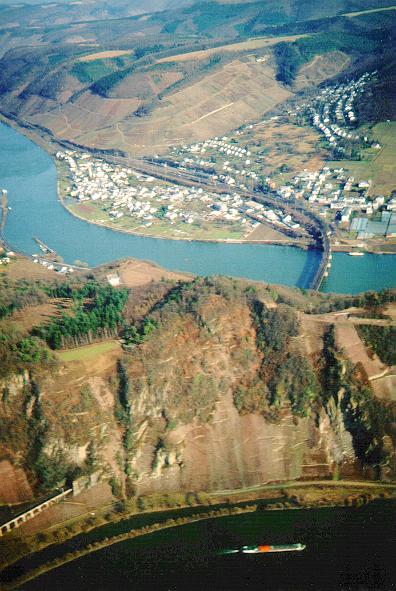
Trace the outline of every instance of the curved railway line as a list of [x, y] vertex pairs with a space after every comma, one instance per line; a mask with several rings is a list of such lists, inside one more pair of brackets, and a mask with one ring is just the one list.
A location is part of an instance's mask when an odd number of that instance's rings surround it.
[[[328, 275], [332, 260], [331, 247], [329, 239], [329, 231], [326, 223], [314, 212], [303, 203], [288, 199], [281, 198], [273, 191], [260, 191], [243, 190], [243, 194], [258, 202], [280, 208], [286, 213], [292, 213], [294, 217], [311, 237], [313, 243], [313, 247], [322, 253], [320, 262], [314, 276], [309, 280], [308, 288], [313, 290], [318, 291], [324, 279]], [[164, 165], [143, 159], [135, 159], [128, 157], [100, 155], [105, 159], [121, 165], [126, 165], [141, 173], [145, 173], [160, 179], [190, 186], [197, 186], [216, 193], [229, 193], [231, 187], [224, 183], [213, 181], [210, 175], [203, 172], [194, 172]]]
[[[228, 184], [213, 181], [210, 175], [204, 172], [195, 172], [154, 162], [147, 159], [138, 159], [127, 156], [122, 153], [116, 154], [91, 148], [56, 138], [46, 129], [32, 124], [14, 115], [4, 114], [20, 125], [37, 133], [52, 144], [74, 150], [83, 150], [110, 162], [130, 167], [139, 172], [167, 181], [188, 186], [202, 187], [211, 192], [220, 193], [229, 193], [231, 188]], [[244, 195], [256, 201], [277, 207], [286, 213], [292, 213], [294, 217], [311, 237], [312, 241], [312, 247], [322, 252], [321, 260], [315, 273], [306, 287], [315, 291], [319, 290], [324, 278], [328, 275], [332, 258], [328, 227], [323, 220], [303, 203], [279, 197], [275, 192], [268, 189], [266, 192], [253, 191], [243, 189]], [[1, 236], [3, 244], [5, 236]]]

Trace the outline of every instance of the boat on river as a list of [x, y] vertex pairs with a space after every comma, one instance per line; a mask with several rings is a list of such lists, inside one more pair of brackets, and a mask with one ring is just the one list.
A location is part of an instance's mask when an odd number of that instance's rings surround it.
[[364, 256], [365, 253], [357, 251], [352, 251], [348, 253], [350, 256]]
[[307, 545], [300, 543], [294, 543], [296, 544], [274, 545], [246, 545], [239, 548], [231, 549], [226, 549], [220, 552], [220, 554], [234, 554], [238, 553], [247, 554], [273, 553], [278, 552], [286, 552], [301, 551], [305, 549]]

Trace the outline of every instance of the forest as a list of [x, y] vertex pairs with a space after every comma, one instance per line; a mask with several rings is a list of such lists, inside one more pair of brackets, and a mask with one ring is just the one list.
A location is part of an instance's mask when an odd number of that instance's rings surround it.
[[319, 33], [315, 35], [299, 39], [292, 43], [281, 42], [274, 47], [274, 54], [277, 65], [277, 79], [285, 84], [292, 85], [300, 67], [309, 61], [315, 56], [338, 50], [350, 54], [355, 52], [360, 54], [371, 53], [379, 49], [381, 41], [373, 36], [366, 36], [363, 38], [360, 34], [344, 33], [331, 33]]
[[362, 325], [357, 328], [359, 332], [366, 344], [368, 346], [376, 353], [382, 362], [388, 365], [396, 365], [396, 349], [395, 345], [396, 341], [396, 328], [389, 326]]
[[68, 285], [49, 289], [49, 294], [53, 297], [71, 297], [73, 301], [73, 314], [64, 313], [47, 324], [43, 324], [33, 329], [33, 335], [39, 337], [46, 342], [51, 349], [59, 349], [69, 343], [77, 345], [83, 337], [92, 337], [103, 336], [105, 330], [115, 331], [123, 322], [122, 312], [128, 296], [127, 289], [116, 290], [110, 286], [103, 286], [94, 282], [88, 282], [85, 286], [76, 289]]

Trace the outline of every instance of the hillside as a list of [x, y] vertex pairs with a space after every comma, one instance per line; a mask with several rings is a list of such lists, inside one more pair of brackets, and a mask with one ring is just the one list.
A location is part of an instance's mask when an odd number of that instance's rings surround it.
[[[4, 503], [22, 502], [71, 481], [80, 475], [99, 471], [104, 481], [110, 481], [115, 494], [131, 496], [158, 491], [220, 490], [253, 486], [263, 482], [333, 477], [394, 478], [394, 430], [392, 426], [394, 369], [387, 344], [394, 333], [394, 293], [369, 294], [357, 297], [330, 296], [221, 278], [201, 278], [185, 281], [163, 279], [133, 288], [112, 288], [91, 275], [61, 284], [14, 281], [3, 276], [1, 287], [1, 352], [0, 457], [2, 474], [0, 500]], [[120, 272], [127, 283], [128, 274], [124, 265]]]
[[269, 2], [214, 2], [197, 3], [165, 2], [155, 6], [164, 12], [136, 16], [143, 9], [151, 11], [151, 3], [129, 7], [129, 3], [74, 4], [68, 14], [61, 3], [52, 6], [4, 7], [2, 11], [4, 36], [0, 46], [0, 94], [3, 113], [46, 129], [58, 139], [71, 141], [87, 147], [121, 151], [133, 155], [164, 153], [172, 146], [224, 134], [247, 122], [254, 121], [296, 92], [353, 69], [371, 63], [375, 54], [377, 67], [392, 42], [387, 33], [392, 27], [394, 10], [381, 10], [390, 3], [351, 2], [341, 1], [322, 8], [312, 2], [304, 2], [304, 6], [284, 0], [281, 4]]

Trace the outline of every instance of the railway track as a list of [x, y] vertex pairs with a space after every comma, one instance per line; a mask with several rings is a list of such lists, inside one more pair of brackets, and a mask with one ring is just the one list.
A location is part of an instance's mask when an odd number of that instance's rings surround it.
[[[275, 192], [269, 190], [265, 192], [256, 192], [248, 190], [243, 190], [243, 194], [255, 201], [279, 208], [286, 213], [292, 213], [294, 218], [300, 223], [311, 237], [315, 248], [322, 252], [320, 263], [314, 275], [308, 283], [307, 288], [318, 291], [331, 266], [332, 255], [327, 226], [318, 215], [302, 203], [287, 199], [280, 198]], [[211, 192], [220, 193], [228, 193], [234, 189], [225, 183], [215, 182], [208, 174], [182, 170], [158, 164], [151, 161], [112, 156], [104, 158], [119, 164], [126, 165], [138, 171], [158, 178], [189, 186], [198, 186]], [[234, 190], [239, 190], [236, 186]]]
[[[224, 183], [213, 181], [210, 175], [203, 172], [198, 173], [162, 165], [146, 159], [138, 159], [123, 155], [110, 154], [66, 141], [56, 139], [44, 129], [37, 127], [14, 116], [10, 117], [24, 126], [49, 137], [50, 142], [68, 149], [76, 150], [83, 150], [89, 152], [93, 155], [109, 162], [115, 163], [132, 168], [137, 171], [160, 179], [188, 186], [194, 186], [204, 188], [211, 192], [220, 193], [228, 193], [233, 190], [238, 190], [238, 187], [231, 187]], [[301, 224], [313, 240], [314, 247], [322, 252], [321, 260], [313, 278], [307, 283], [307, 288], [318, 291], [331, 266], [331, 250], [327, 226], [319, 216], [303, 204], [290, 200], [281, 198], [275, 193], [269, 190], [265, 192], [256, 192], [243, 189], [244, 195], [254, 200], [274, 206], [287, 213], [291, 213]], [[1, 239], [4, 243], [4, 235]]]

